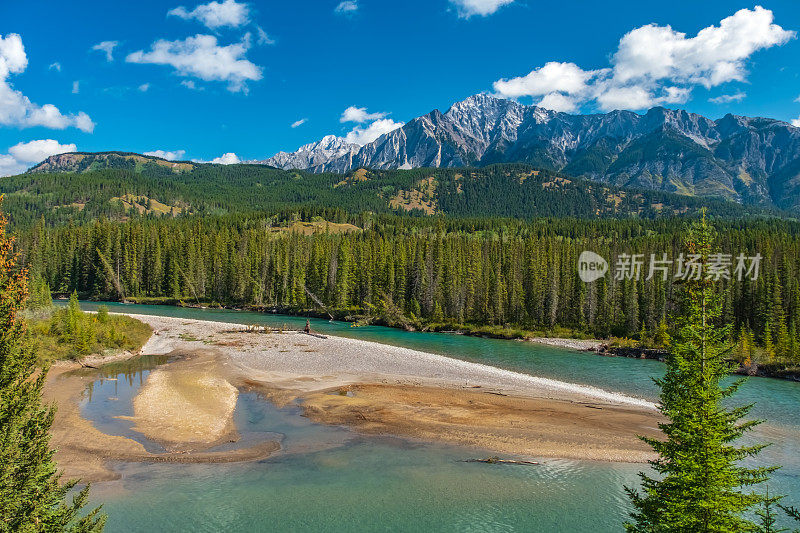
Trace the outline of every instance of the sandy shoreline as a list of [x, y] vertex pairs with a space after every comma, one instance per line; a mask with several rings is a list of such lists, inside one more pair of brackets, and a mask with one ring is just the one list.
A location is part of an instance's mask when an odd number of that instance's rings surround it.
[[172, 354], [180, 359], [155, 369], [134, 400], [134, 429], [167, 448], [167, 454], [148, 454], [136, 440], [103, 434], [80, 416], [78, 401], [90, 378], [64, 377], [64, 369], [54, 369], [48, 379], [47, 394], [60, 405], [53, 432], [53, 443], [59, 450], [57, 459], [68, 474], [94, 480], [114, 477], [105, 460], [167, 460], [180, 456], [181, 461], [249, 460], [265, 457], [280, 447], [275, 441], [265, 448], [208, 453], [213, 446], [238, 439], [232, 417], [239, 389], [259, 390], [279, 405], [298, 401], [307, 417], [322, 423], [344, 425], [366, 434], [383, 434], [463, 445], [500, 453], [528, 456], [639, 462], [650, 459], [650, 451], [635, 435], [655, 435], [658, 417], [653, 403], [610, 391], [543, 378], [423, 352], [361, 340], [337, 337], [319, 338], [296, 332], [251, 332], [245, 325], [176, 318], [129, 314], [150, 325], [154, 333], [141, 352], [147, 355]]

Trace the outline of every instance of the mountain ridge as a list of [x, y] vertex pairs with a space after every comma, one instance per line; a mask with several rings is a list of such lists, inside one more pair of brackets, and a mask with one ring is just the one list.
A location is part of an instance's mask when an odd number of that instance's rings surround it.
[[191, 161], [174, 161], [154, 156], [145, 155], [132, 152], [116, 151], [106, 151], [102, 152], [68, 152], [51, 156], [27, 170], [25, 174], [55, 172], [85, 172], [107, 168], [116, 168], [128, 170], [141, 170], [143, 165], [154, 165], [174, 173], [191, 172], [202, 164]]
[[800, 208], [800, 129], [779, 120], [728, 114], [716, 120], [686, 111], [655, 107], [642, 114], [626, 111], [614, 111], [603, 114], [571, 115], [479, 93], [455, 103], [444, 113], [435, 109], [355, 150], [351, 147], [343, 154], [329, 156], [319, 151], [313, 153], [315, 143], [309, 143], [296, 152], [285, 154], [280, 161], [274, 157], [258, 162], [275, 166], [319, 172], [345, 173], [357, 168], [392, 169], [480, 166], [496, 163], [525, 163], [578, 177], [625, 187], [639, 187], [691, 195], [720, 197], [742, 203], [793, 209]]

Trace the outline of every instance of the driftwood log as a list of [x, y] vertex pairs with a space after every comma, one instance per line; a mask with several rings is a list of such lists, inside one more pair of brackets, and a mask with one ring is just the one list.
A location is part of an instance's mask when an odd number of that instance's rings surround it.
[[500, 459], [499, 457], [494, 456], [483, 459], [469, 459], [461, 460], [461, 462], [479, 463], [496, 464], [503, 464], [526, 465], [539, 465], [540, 463], [535, 461], [519, 460], [504, 459]]

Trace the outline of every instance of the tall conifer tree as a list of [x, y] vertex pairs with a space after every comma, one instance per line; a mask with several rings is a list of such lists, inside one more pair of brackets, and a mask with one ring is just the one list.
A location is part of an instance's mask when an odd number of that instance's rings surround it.
[[[641, 492], [627, 487], [634, 509], [626, 530], [638, 532], [710, 532], [753, 531], [757, 526], [744, 516], [745, 512], [763, 501], [763, 497], [745, 490], [766, 480], [773, 468], [748, 468], [741, 465], [742, 459], [756, 455], [764, 445], [737, 446], [735, 441], [760, 422], [743, 420], [753, 405], [730, 408], [723, 402], [735, 393], [742, 381], [725, 384], [731, 368], [725, 358], [730, 327], [718, 324], [722, 309], [722, 299], [715, 282], [702, 278], [687, 280], [683, 288], [682, 316], [677, 317], [677, 332], [671, 341], [665, 377], [655, 381], [661, 389], [659, 409], [667, 420], [659, 425], [666, 440], [642, 437], [659, 456], [650, 462], [657, 478], [641, 472]], [[686, 243], [687, 253], [700, 255], [704, 265], [713, 251], [714, 231], [704, 218], [693, 226]]]
[[13, 251], [13, 239], [6, 234], [6, 218], [0, 212], [0, 532], [23, 531], [65, 531], [88, 532], [102, 531], [106, 519], [97, 508], [82, 518], [77, 515], [88, 500], [88, 486], [67, 502], [67, 493], [77, 484], [73, 480], [62, 485], [49, 443], [49, 431], [55, 412], [54, 407], [42, 405], [41, 396], [47, 369], [37, 370], [36, 354], [25, 337], [25, 330], [19, 316], [28, 295], [27, 273], [18, 269]]

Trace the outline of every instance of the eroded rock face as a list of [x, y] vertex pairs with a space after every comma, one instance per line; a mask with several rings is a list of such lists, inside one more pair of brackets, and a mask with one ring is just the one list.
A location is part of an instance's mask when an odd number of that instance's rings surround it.
[[330, 136], [290, 153], [282, 152], [263, 162], [281, 168], [306, 169], [315, 172], [347, 172], [359, 167], [382, 169], [477, 166], [508, 162], [523, 162], [576, 176], [623, 186], [633, 186], [692, 195], [721, 197], [744, 203], [791, 208], [800, 207], [800, 129], [778, 120], [727, 115], [716, 121], [687, 111], [654, 108], [642, 115], [627, 111], [614, 111], [606, 114], [571, 115], [481, 94], [456, 103], [445, 113], [436, 110], [417, 118], [361, 147], [346, 144], [343, 139]]

